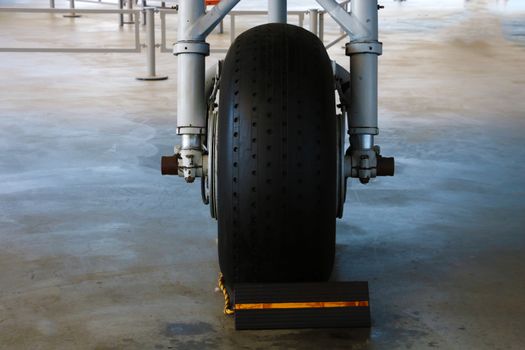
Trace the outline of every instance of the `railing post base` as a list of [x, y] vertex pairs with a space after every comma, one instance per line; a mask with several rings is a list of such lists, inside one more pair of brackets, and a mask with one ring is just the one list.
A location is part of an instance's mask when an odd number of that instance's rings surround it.
[[168, 78], [168, 76], [153, 76], [149, 77], [138, 77], [135, 79], [142, 81], [152, 81], [167, 80]]
[[144, 9], [147, 18], [146, 23], [146, 43], [147, 71], [147, 75], [144, 77], [136, 77], [137, 80], [148, 81], [152, 81], [165, 80], [169, 78], [166, 76], [160, 76], [156, 75], [156, 55], [155, 24], [154, 19], [156, 8], [150, 7]]
[[[68, 18], [77, 18], [82, 16], [74, 12], [75, 6], [75, 2], [74, 0], [70, 0], [69, 2], [70, 4], [70, 8], [72, 11], [71, 13], [64, 15], [63, 16], [63, 17]], [[53, 0], [53, 4], [54, 6], [54, 2]]]

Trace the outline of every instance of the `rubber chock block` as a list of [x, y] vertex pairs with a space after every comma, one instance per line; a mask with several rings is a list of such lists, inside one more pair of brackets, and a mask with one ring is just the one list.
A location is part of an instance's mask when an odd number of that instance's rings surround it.
[[234, 285], [235, 329], [240, 330], [279, 329], [318, 328], [347, 328], [370, 327], [369, 291], [367, 282], [321, 282], [317, 283], [246, 283]]

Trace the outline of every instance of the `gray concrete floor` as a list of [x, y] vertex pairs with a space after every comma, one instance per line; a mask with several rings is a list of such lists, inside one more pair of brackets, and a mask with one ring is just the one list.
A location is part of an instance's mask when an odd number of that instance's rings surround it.
[[[350, 186], [344, 219], [338, 222], [336, 280], [366, 280], [370, 281], [373, 327], [369, 330], [325, 330], [234, 332], [232, 319], [222, 315], [222, 296], [215, 290], [218, 271], [215, 223], [201, 203], [199, 185], [187, 185], [177, 178], [159, 176], [159, 156], [170, 152], [175, 141], [176, 60], [169, 54], [159, 56], [159, 72], [170, 76], [165, 82], [140, 82], [133, 79], [145, 71], [142, 54], [0, 54], [0, 349], [279, 349], [283, 348], [314, 349], [523, 349], [525, 345], [525, 137], [525, 49], [523, 40], [524, 12], [511, 0], [506, 8], [491, 1], [439, 1], [434, 4], [410, 1], [401, 4], [388, 2], [381, 14], [384, 54], [380, 59], [380, 109], [382, 130], [378, 140], [385, 154], [397, 156], [397, 177], [377, 180], [365, 187], [355, 183]], [[115, 18], [88, 16], [73, 20], [51, 15], [0, 15], [0, 46], [128, 45], [131, 29], [118, 29]], [[1, 5], [46, 6], [42, 1], [0, 1]], [[329, 51], [341, 63], [347, 62], [338, 46]], [[228, 41], [215, 34], [211, 42], [226, 45]], [[327, 29], [329, 38], [338, 34], [331, 23]], [[170, 23], [170, 40], [174, 40], [174, 23]]]

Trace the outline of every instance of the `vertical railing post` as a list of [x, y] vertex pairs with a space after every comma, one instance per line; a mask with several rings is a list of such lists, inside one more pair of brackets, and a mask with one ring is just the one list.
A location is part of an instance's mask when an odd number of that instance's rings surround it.
[[300, 27], [304, 27], [304, 13], [300, 13], [299, 15], [298, 13], [298, 24]]
[[50, 3], [50, 8], [54, 9], [55, 7], [55, 0], [51, 0], [49, 1]]
[[[128, 21], [123, 23], [127, 24], [134, 24], [134, 18], [133, 13], [130, 12], [128, 15]], [[126, 4], [127, 10], [133, 10], [133, 0], [126, 0]]]
[[63, 16], [63, 17], [70, 18], [75, 18], [80, 17], [82, 16], [74, 12], [75, 6], [75, 0], [69, 0], [69, 8], [72, 10], [71, 13], [64, 15]]
[[319, 30], [318, 33], [319, 38], [323, 43], [324, 39], [324, 18], [325, 12], [321, 10], [320, 12], [319, 10], [318, 17], [319, 22], [318, 25]]
[[[123, 13], [119, 13], [119, 26], [121, 26], [121, 28], [124, 24], [124, 15]], [[124, 9], [124, 0], [119, 0], [119, 9], [122, 10]]]
[[143, 23], [141, 23], [145, 26], [147, 23], [147, 17], [146, 13], [145, 8], [147, 8], [147, 2], [146, 0], [142, 0], [142, 7]]
[[235, 39], [236, 35], [235, 31], [235, 14], [230, 13], [230, 39], [231, 43], [233, 43]]
[[318, 20], [319, 10], [317, 9], [310, 9], [309, 12], [310, 21], [309, 22], [309, 29], [311, 32], [317, 36], [318, 34]]
[[161, 52], [169, 52], [167, 51], [166, 50], [166, 17], [165, 19], [166, 14], [165, 12], [161, 10], [160, 14], [161, 28]]
[[146, 33], [146, 40], [145, 45], [146, 51], [147, 73], [146, 77], [138, 77], [137, 80], [165, 80], [169, 77], [165, 76], [156, 76], [156, 55], [155, 28], [154, 19], [156, 10], [152, 6], [144, 9], [146, 13], [147, 20]]

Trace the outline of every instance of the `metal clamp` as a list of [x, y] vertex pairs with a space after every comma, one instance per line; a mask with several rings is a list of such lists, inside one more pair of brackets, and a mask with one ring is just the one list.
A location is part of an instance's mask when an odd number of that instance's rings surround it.
[[376, 127], [356, 127], [352, 128], [349, 128], [348, 130], [348, 134], [351, 135], [358, 135], [363, 134], [372, 135], [376, 135], [379, 133], [379, 129]]
[[174, 55], [185, 54], [189, 53], [196, 54], [200, 54], [206, 56], [210, 55], [210, 45], [203, 41], [180, 41], [174, 44], [173, 51]]
[[365, 41], [353, 41], [346, 44], [346, 55], [349, 56], [356, 54], [370, 53], [371, 54], [382, 55], [382, 43], [378, 41], [369, 42]]
[[206, 127], [202, 126], [204, 127], [195, 126], [189, 125], [191, 126], [180, 126], [176, 128], [176, 131], [178, 135], [182, 135], [186, 134], [191, 135], [202, 135], [206, 134]]

